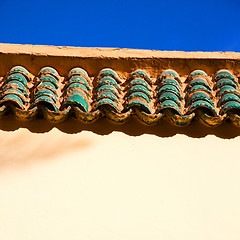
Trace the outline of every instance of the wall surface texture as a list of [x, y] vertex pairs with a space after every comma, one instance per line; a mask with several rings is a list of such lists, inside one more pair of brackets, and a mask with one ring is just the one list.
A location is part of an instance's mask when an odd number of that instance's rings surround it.
[[74, 134], [67, 134], [55, 128], [45, 133], [33, 133], [24, 127], [14, 131], [1, 131], [0, 151], [1, 149], [0, 170], [0, 238], [4, 240], [49, 239], [70, 240], [79, 239], [130, 240], [187, 239], [236, 240], [240, 238], [240, 177], [239, 172], [240, 138], [224, 139], [211, 135], [201, 138], [193, 138], [180, 133], [169, 137], [161, 137], [150, 134], [143, 134], [139, 136], [132, 136], [116, 131], [106, 135], [100, 135], [87, 130]]

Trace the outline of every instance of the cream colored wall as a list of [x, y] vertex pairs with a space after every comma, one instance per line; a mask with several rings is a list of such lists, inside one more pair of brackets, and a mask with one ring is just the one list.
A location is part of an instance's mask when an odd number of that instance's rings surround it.
[[32, 133], [25, 128], [9, 132], [0, 130], [1, 137], [0, 146], [1, 155], [0, 166], [0, 240], [46, 240], [51, 239], [68, 240], [157, 240], [162, 239], [167, 240], [186, 239], [203, 240], [240, 240], [240, 137], [228, 140], [209, 135], [203, 138], [192, 138], [182, 134], [178, 134], [171, 137], [161, 137], [149, 134], [133, 137], [121, 132], [114, 132], [104, 136], [99, 135], [90, 131], [83, 131], [76, 134], [66, 134], [55, 128], [46, 133]]

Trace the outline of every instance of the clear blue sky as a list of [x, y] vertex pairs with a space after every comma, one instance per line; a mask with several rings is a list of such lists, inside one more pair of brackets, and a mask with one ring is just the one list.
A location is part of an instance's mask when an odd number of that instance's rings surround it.
[[92, 47], [111, 47], [168, 50], [199, 51], [236, 51], [240, 52], [240, 0], [208, 0], [194, 1], [167, 0], [163, 1], [145, 0], [134, 1], [130, 0], [85, 1], [61, 0], [56, 1], [46, 0], [37, 1], [35, 0], [0, 0], [0, 42], [7, 43], [54, 45]]

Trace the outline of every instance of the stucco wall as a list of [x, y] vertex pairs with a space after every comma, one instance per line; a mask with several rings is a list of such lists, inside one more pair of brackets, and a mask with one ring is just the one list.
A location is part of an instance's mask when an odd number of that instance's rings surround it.
[[105, 135], [92, 131], [84, 129], [75, 133], [67, 133], [63, 130], [55, 128], [38, 132], [32, 128], [19, 128], [15, 123], [15, 129], [11, 129], [7, 122], [2, 123], [0, 147], [1, 152], [0, 167], [0, 240], [32, 239], [36, 240], [49, 239], [121, 240], [160, 240], [190, 239], [199, 240], [232, 240], [240, 238], [240, 176], [239, 172], [240, 138], [236, 137], [226, 139], [210, 134], [201, 138], [192, 137], [185, 133], [175, 132], [159, 136], [150, 132], [146, 134], [130, 134], [123, 131], [113, 131]]

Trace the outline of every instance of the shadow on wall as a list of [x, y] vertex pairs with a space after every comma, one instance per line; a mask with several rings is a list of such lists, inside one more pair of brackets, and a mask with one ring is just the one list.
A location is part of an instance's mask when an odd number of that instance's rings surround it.
[[[0, 143], [0, 151], [1, 155], [0, 160], [0, 171], [6, 168], [13, 168], [17, 169], [34, 164], [38, 162], [41, 163], [50, 161], [66, 153], [87, 148], [93, 144], [90, 139], [84, 138], [85, 139], [74, 138], [70, 135], [62, 134], [51, 134], [51, 137], [47, 134], [26, 134], [26, 132], [18, 132], [17, 135], [9, 134], [5, 134]], [[0, 123], [10, 127], [14, 123], [11, 121], [7, 122], [6, 120], [3, 124], [2, 120]], [[39, 129], [44, 128], [44, 124], [39, 123]], [[17, 123], [14, 124], [17, 126]]]
[[148, 126], [144, 125], [138, 121], [134, 116], [127, 123], [121, 124], [114, 124], [105, 118], [101, 119], [94, 123], [90, 124], [84, 124], [73, 118], [69, 118], [62, 123], [54, 124], [47, 121], [43, 119], [37, 119], [33, 121], [26, 122], [22, 122], [15, 119], [11, 116], [9, 116], [5, 119], [0, 119], [0, 129], [6, 131], [12, 131], [16, 130], [20, 128], [26, 128], [30, 131], [34, 133], [44, 133], [49, 131], [55, 127], [61, 131], [69, 134], [78, 133], [84, 130], [93, 132], [100, 135], [107, 135], [115, 131], [122, 132], [130, 136], [139, 136], [143, 134], [150, 134], [155, 135], [161, 137], [169, 137], [173, 136], [177, 134], [184, 134], [190, 137], [196, 138], [200, 138], [204, 137], [208, 135], [214, 135], [221, 138], [228, 139], [234, 138], [240, 135], [240, 129], [232, 125], [231, 122], [225, 121], [219, 126], [215, 127], [209, 127], [202, 125], [199, 121], [195, 120], [191, 122], [191, 124], [185, 127], [177, 127], [173, 125], [165, 120], [161, 120], [157, 125], [153, 126]]
[[127, 123], [120, 125], [114, 124], [103, 118], [92, 124], [83, 124], [73, 118], [70, 118], [61, 123], [53, 124], [43, 119], [35, 119], [34, 121], [24, 122], [18, 121], [12, 116], [7, 116], [6, 118], [0, 119], [0, 129], [4, 131], [14, 131], [21, 128], [25, 128], [34, 133], [45, 133], [50, 131], [54, 128], [57, 128], [53, 131], [60, 131], [68, 134], [51, 134], [50, 138], [48, 134], [25, 134], [25, 132], [20, 132], [16, 135], [12, 134], [5, 134], [0, 143], [0, 151], [1, 155], [0, 160], [0, 172], [6, 168], [19, 169], [33, 164], [51, 161], [57, 157], [74, 151], [78, 151], [90, 147], [94, 144], [91, 139], [74, 137], [71, 135], [86, 130], [101, 135], [106, 135], [115, 131], [124, 133], [130, 136], [139, 136], [143, 134], [150, 134], [162, 137], [170, 137], [179, 134], [184, 134], [190, 137], [197, 138], [205, 137], [207, 135], [214, 135], [221, 138], [226, 138], [228, 139], [240, 136], [240, 128], [237, 128], [229, 122], [225, 122], [216, 128], [203, 126], [199, 121], [192, 121], [190, 125], [186, 127], [177, 127], [164, 120], [161, 121], [158, 125], [152, 126], [145, 126], [133, 117]]

